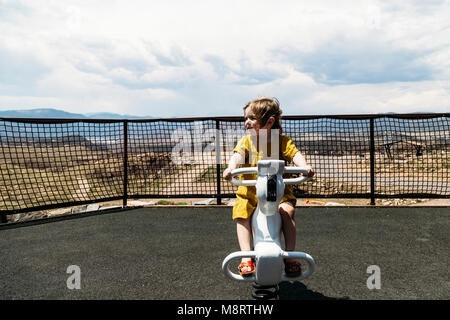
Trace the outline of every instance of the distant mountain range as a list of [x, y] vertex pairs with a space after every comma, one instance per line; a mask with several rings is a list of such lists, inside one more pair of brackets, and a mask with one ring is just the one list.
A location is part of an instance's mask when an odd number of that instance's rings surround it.
[[[121, 140], [123, 128], [120, 123], [107, 123], [100, 125], [93, 123], [61, 123], [56, 126], [43, 123], [8, 123], [7, 118], [82, 119], [109, 119], [113, 120], [128, 119], [156, 119], [156, 117], [144, 116], [123, 115], [114, 113], [98, 113], [78, 114], [50, 108], [40, 108], [40, 109], [0, 111], [0, 118], [5, 118], [5, 121], [0, 121], [0, 142], [5, 139], [13, 143], [22, 143], [23, 139], [44, 142], [65, 137], [70, 140], [84, 138], [95, 144], [99, 141], [111, 143]], [[447, 133], [450, 129], [450, 119], [446, 116], [429, 119], [381, 119], [375, 123], [375, 135], [385, 140], [401, 140], [405, 136], [409, 140], [414, 140], [420, 142], [431, 134], [419, 134], [428, 131], [434, 132], [431, 137], [435, 137], [435, 141], [444, 144], [448, 144], [448, 137]], [[368, 136], [370, 131], [370, 122], [366, 119], [332, 119], [325, 117], [307, 119], [300, 121], [294, 120], [283, 130], [291, 137], [298, 140], [305, 139], [305, 134], [326, 137], [334, 136], [335, 140], [351, 138], [353, 133], [357, 133], [361, 136]], [[156, 122], [142, 122], [130, 123], [128, 130], [129, 136], [134, 140], [163, 139], [170, 139], [172, 133], [177, 129], [183, 129], [194, 133], [197, 128], [196, 122], [184, 122], [176, 126], [163, 120]], [[205, 124], [205, 130], [211, 124]], [[391, 111], [388, 115], [396, 114]], [[231, 127], [224, 126], [224, 130]]]
[[81, 114], [73, 113], [51, 108], [36, 108], [38, 109], [20, 110], [14, 110], [0, 111], [0, 117], [27, 118], [52, 118], [75, 119], [145, 119], [156, 118], [149, 116], [142, 116], [124, 115], [113, 113], [95, 113]]
[[[21, 118], [49, 118], [72, 119], [137, 119], [152, 119], [159, 118], [161, 117], [145, 116], [125, 115], [113, 113], [104, 112], [81, 114], [68, 112], [52, 108], [35, 108], [37, 109], [17, 110], [10, 110], [0, 111], [0, 117]], [[388, 112], [384, 113], [378, 113], [380, 114], [393, 115], [397, 114], [394, 112]], [[417, 113], [427, 113], [425, 112], [414, 112]]]

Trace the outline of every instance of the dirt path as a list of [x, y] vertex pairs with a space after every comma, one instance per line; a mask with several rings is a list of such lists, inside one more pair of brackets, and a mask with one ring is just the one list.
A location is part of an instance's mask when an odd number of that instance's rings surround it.
[[198, 164], [187, 170], [183, 170], [182, 174], [175, 176], [175, 181], [172, 182], [165, 187], [160, 190], [161, 194], [187, 194], [192, 193], [192, 182], [196, 180], [205, 170], [207, 170], [210, 165], [208, 164]]
[[[328, 181], [332, 181], [358, 184], [365, 185], [370, 189], [370, 171], [362, 165], [354, 166], [360, 160], [356, 157], [337, 157], [323, 156], [319, 157], [311, 156], [309, 160], [316, 172], [315, 179], [324, 179]], [[394, 188], [401, 192], [430, 192], [443, 193], [450, 188], [450, 182], [436, 176], [424, 175], [417, 174], [409, 177], [399, 172], [397, 175], [376, 173], [375, 178], [375, 184], [376, 188], [383, 187]]]
[[82, 201], [84, 200], [88, 200], [88, 194], [90, 190], [90, 186], [88, 180], [84, 178], [78, 178], [77, 180], [79, 187], [79, 188], [75, 193], [73, 196], [74, 200]]

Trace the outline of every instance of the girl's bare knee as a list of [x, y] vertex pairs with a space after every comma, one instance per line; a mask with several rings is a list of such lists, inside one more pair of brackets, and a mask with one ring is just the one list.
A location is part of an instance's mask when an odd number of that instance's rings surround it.
[[282, 217], [289, 217], [290, 219], [294, 219], [295, 209], [291, 203], [287, 202], [284, 202], [280, 204], [279, 208], [279, 212]]
[[251, 220], [250, 218], [236, 218], [236, 222], [241, 225], [246, 227], [250, 226]]

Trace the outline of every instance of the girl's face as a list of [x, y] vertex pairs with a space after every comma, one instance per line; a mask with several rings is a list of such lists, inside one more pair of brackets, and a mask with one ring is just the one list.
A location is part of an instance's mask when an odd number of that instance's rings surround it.
[[256, 117], [256, 116], [250, 107], [249, 107], [245, 109], [245, 129], [248, 131], [253, 129], [257, 136], [258, 134], [259, 136], [259, 130], [262, 129], [269, 129], [273, 126], [272, 116], [263, 127], [260, 122]]

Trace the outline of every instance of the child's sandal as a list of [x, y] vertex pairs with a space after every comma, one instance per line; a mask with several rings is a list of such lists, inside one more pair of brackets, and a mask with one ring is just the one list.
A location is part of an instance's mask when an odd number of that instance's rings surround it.
[[238, 267], [240, 275], [244, 276], [251, 275], [255, 270], [255, 266], [252, 261], [244, 261], [240, 263]]
[[301, 266], [300, 262], [296, 261], [286, 261], [285, 264], [285, 273], [287, 277], [297, 277], [301, 275], [302, 273]]

